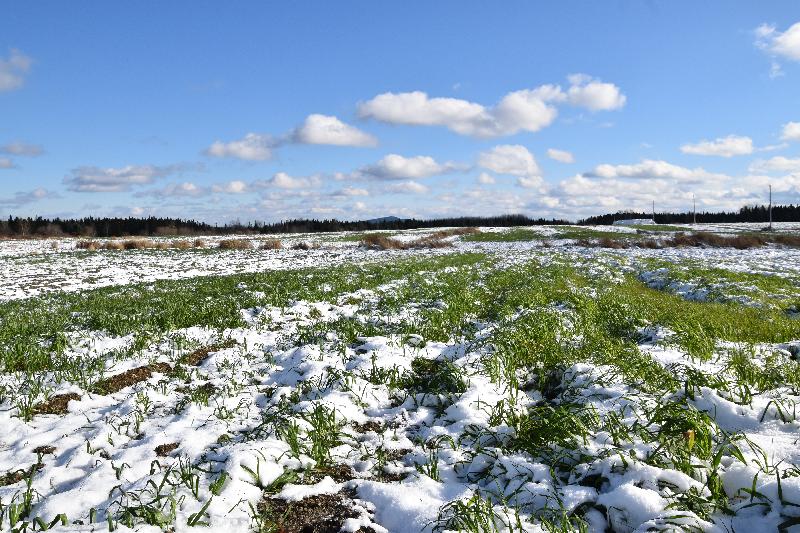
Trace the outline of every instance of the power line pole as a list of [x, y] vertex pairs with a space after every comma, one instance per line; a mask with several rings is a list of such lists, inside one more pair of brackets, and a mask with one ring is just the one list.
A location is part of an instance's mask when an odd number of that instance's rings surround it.
[[693, 195], [693, 225], [696, 225], [696, 198], [694, 192]]
[[773, 229], [772, 224], [772, 188], [770, 183], [769, 188], [769, 225], [768, 227], [770, 231]]
[[655, 203], [653, 199], [652, 204], [652, 218], [654, 224], [655, 222]]

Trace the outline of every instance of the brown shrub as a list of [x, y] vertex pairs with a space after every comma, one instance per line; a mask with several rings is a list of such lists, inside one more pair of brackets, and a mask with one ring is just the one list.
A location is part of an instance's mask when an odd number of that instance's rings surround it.
[[195, 239], [192, 244], [194, 248], [202, 248], [206, 247], [206, 242], [202, 239]]
[[779, 234], [774, 236], [774, 242], [783, 245], [793, 247], [800, 247], [800, 235], [788, 234]]
[[660, 243], [653, 239], [642, 239], [636, 243], [638, 247], [650, 249], [658, 249], [662, 247]]
[[269, 239], [261, 242], [259, 248], [262, 250], [274, 250], [282, 248], [282, 242], [278, 239]]
[[176, 240], [171, 243], [172, 247], [176, 249], [183, 250], [184, 250], [188, 249], [192, 247], [192, 243], [190, 241], [186, 240]]
[[293, 250], [310, 250], [312, 247], [310, 243], [303, 241], [295, 243], [291, 246], [292, 251]]
[[226, 239], [220, 241], [218, 246], [220, 249], [231, 250], [245, 250], [252, 249], [252, 241], [245, 239]]

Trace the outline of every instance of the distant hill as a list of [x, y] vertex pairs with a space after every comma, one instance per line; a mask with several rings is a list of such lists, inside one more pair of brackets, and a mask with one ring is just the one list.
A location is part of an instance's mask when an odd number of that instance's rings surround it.
[[403, 220], [408, 220], [406, 219], [402, 219], [398, 217], [394, 216], [387, 216], [365, 220], [364, 222], [371, 224], [381, 224], [386, 223], [399, 222]]

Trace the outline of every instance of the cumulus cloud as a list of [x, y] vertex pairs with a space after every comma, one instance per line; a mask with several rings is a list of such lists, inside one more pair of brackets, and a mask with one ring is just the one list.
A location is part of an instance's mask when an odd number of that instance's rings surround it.
[[203, 196], [209, 193], [209, 188], [199, 186], [191, 182], [184, 182], [182, 183], [170, 184], [160, 189], [137, 192], [133, 195], [136, 197], [145, 197], [149, 196], [157, 198], [190, 197], [196, 197]]
[[78, 192], [116, 192], [129, 191], [134, 186], [151, 184], [157, 179], [179, 171], [186, 168], [180, 165], [159, 166], [149, 165], [130, 165], [125, 167], [115, 168], [102, 168], [94, 166], [83, 166], [71, 170], [71, 174], [63, 178], [68, 190]]
[[363, 118], [370, 118], [392, 124], [435, 126], [443, 126], [458, 134], [479, 137], [494, 137], [514, 134], [523, 131], [535, 132], [550, 125], [558, 115], [556, 104], [564, 102], [596, 111], [618, 109], [624, 106], [626, 98], [615, 85], [598, 81], [584, 75], [570, 76], [571, 87], [565, 92], [557, 85], [543, 85], [533, 89], [525, 89], [509, 93], [493, 106], [489, 107], [462, 99], [445, 97], [430, 97], [424, 92], [384, 93], [358, 105], [358, 113]]
[[361, 188], [349, 187], [344, 187], [344, 188], [331, 192], [331, 196], [351, 197], [360, 196], [369, 196], [369, 191], [365, 189]]
[[783, 32], [778, 31], [774, 25], [763, 24], [755, 30], [756, 38], [756, 45], [760, 48], [774, 55], [793, 61], [800, 61], [800, 22], [794, 24]]
[[306, 144], [367, 147], [377, 145], [377, 139], [355, 127], [341, 121], [337, 117], [319, 114], [311, 114], [305, 119], [304, 123], [295, 130], [291, 137], [296, 142]]
[[567, 151], [550, 148], [546, 152], [548, 157], [556, 161], [564, 163], [573, 163], [575, 160], [573, 155], [571, 152]]
[[637, 164], [629, 165], [620, 165], [602, 164], [597, 166], [586, 175], [603, 178], [629, 178], [646, 180], [651, 179], [665, 179], [689, 183], [700, 183], [708, 181], [721, 181], [729, 178], [724, 175], [711, 173], [700, 167], [691, 169], [672, 164], [662, 160], [650, 160], [646, 159]]
[[800, 122], [789, 122], [783, 126], [782, 131], [782, 140], [793, 141], [800, 141]]
[[478, 158], [478, 165], [489, 170], [502, 174], [506, 174], [521, 177], [535, 177], [541, 174], [540, 169], [533, 155], [524, 146], [518, 145], [499, 145], [486, 152], [482, 152]]
[[356, 174], [369, 178], [383, 180], [406, 179], [419, 179], [447, 173], [459, 170], [459, 166], [451, 162], [439, 163], [430, 156], [422, 156], [406, 157], [395, 154], [389, 154], [376, 163], [361, 168]]
[[211, 189], [215, 192], [219, 192], [231, 194], [241, 194], [249, 191], [250, 189], [249, 185], [245, 182], [240, 180], [233, 180], [224, 184], [218, 185], [214, 185]]
[[20, 141], [16, 141], [0, 146], [0, 153], [11, 155], [19, 156], [36, 157], [42, 155], [44, 151], [43, 147], [39, 145], [31, 144]]
[[567, 92], [567, 98], [570, 104], [587, 108], [592, 111], [608, 111], [621, 109], [625, 104], [627, 99], [616, 85], [597, 80], [585, 74], [574, 74], [569, 76], [570, 86]]
[[265, 183], [281, 189], [302, 189], [320, 186], [321, 180], [317, 176], [305, 177], [294, 177], [284, 172], [278, 172]]
[[521, 176], [517, 178], [517, 185], [524, 188], [531, 189], [535, 189], [541, 192], [545, 192], [546, 188], [542, 177], [538, 176]]
[[800, 158], [788, 158], [781, 156], [777, 156], [766, 160], [758, 160], [752, 163], [749, 168], [749, 172], [758, 173], [785, 172], [791, 173], [796, 172], [800, 172]]
[[712, 140], [703, 140], [695, 144], [685, 144], [680, 147], [681, 151], [686, 154], [710, 156], [730, 157], [738, 155], [745, 155], [753, 153], [754, 149], [751, 137], [732, 135]]
[[17, 192], [12, 197], [0, 198], [0, 206], [9, 207], [19, 207], [40, 201], [45, 199], [58, 198], [61, 196], [56, 193], [43, 188], [37, 188], [27, 192]]
[[263, 161], [271, 158], [275, 144], [275, 141], [269, 136], [253, 133], [248, 133], [241, 139], [228, 142], [216, 141], [209, 147], [205, 150], [205, 154], [213, 157], [226, 158], [233, 158], [250, 161]]
[[409, 180], [389, 185], [387, 189], [392, 192], [398, 193], [421, 194], [426, 193], [430, 190], [428, 187], [413, 180]]
[[482, 172], [477, 178], [478, 183], [481, 184], [486, 185], [495, 184], [496, 180], [494, 176], [485, 172]]
[[7, 58], [0, 57], [0, 92], [15, 90], [23, 86], [26, 76], [29, 71], [32, 64], [32, 59], [16, 49], [11, 49]]
[[10, 158], [0, 157], [0, 169], [9, 169], [16, 168], [16, 166], [12, 160]]
[[755, 45], [769, 55], [771, 59], [770, 77], [775, 78], [783, 75], [783, 72], [780, 60], [800, 61], [800, 22], [794, 24], [784, 31], [780, 31], [773, 25], [767, 24], [763, 24], [756, 28], [754, 32], [755, 36]]

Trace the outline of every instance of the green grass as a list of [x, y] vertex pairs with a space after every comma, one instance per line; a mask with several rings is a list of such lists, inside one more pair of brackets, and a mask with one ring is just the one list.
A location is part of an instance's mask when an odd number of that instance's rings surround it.
[[528, 241], [541, 239], [545, 236], [537, 231], [529, 229], [519, 228], [515, 228], [508, 230], [504, 230], [497, 232], [482, 232], [464, 236], [462, 239], [467, 242], [507, 242]]
[[79, 293], [62, 293], [0, 304], [0, 369], [5, 371], [57, 369], [65, 362], [61, 356], [66, 346], [64, 332], [87, 330], [103, 331], [115, 336], [134, 334], [141, 340], [138, 347], [144, 347], [150, 338], [173, 330], [196, 326], [220, 329], [239, 327], [244, 324], [239, 310], [259, 306], [285, 306], [294, 300], [331, 301], [339, 294], [365, 288], [373, 288], [413, 273], [475, 263], [483, 258], [478, 254], [459, 254], [427, 259], [409, 259], [392, 263], [293, 270], [194, 278], [189, 280], [169, 280], [152, 283], [96, 289]]

